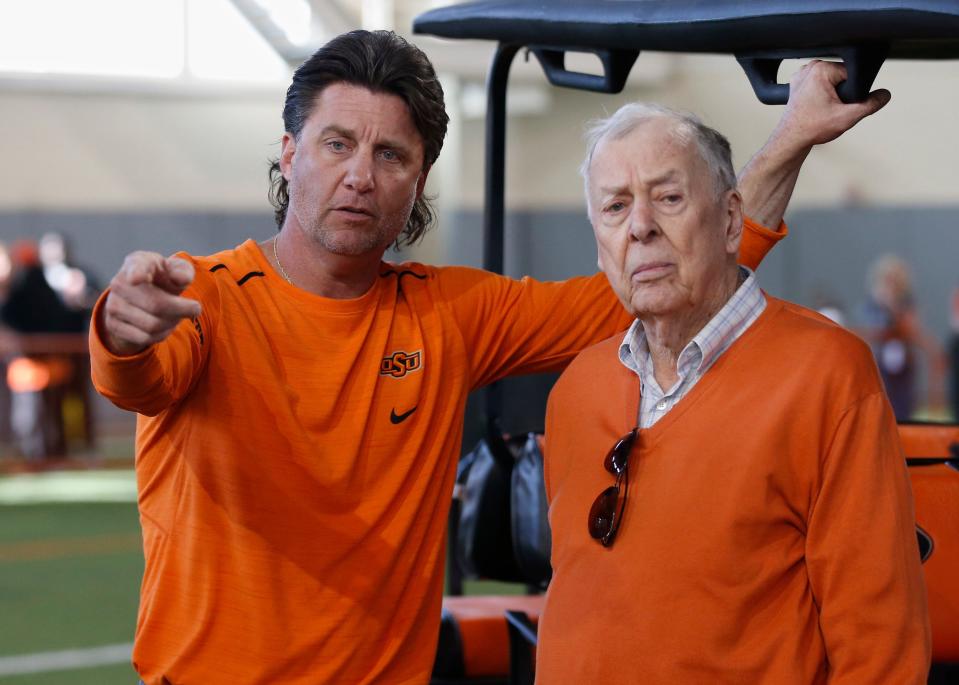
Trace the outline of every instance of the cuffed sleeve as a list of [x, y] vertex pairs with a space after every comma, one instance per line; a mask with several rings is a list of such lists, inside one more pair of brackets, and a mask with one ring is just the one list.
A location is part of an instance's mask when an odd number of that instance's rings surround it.
[[743, 234], [739, 252], [739, 263], [751, 269], [756, 269], [770, 251], [775, 247], [777, 243], [788, 235], [788, 227], [782, 221], [777, 229], [773, 230], [758, 223], [746, 215], [744, 219]]

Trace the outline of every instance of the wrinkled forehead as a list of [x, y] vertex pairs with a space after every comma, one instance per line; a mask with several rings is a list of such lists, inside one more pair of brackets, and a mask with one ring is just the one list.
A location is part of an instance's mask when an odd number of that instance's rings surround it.
[[588, 178], [591, 191], [611, 185], [634, 183], [648, 184], [669, 180], [676, 181], [693, 179], [699, 176], [708, 177], [708, 167], [686, 123], [667, 116], [654, 116], [637, 122], [627, 130], [611, 132], [597, 142], [590, 164]]

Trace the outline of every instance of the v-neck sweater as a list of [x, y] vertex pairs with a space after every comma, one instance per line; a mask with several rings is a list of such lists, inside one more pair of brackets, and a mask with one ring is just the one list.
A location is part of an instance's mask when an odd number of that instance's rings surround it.
[[770, 297], [765, 312], [715, 363], [691, 392], [652, 428], [641, 430], [630, 455], [628, 501], [614, 545], [606, 549], [588, 535], [587, 514], [595, 497], [613, 481], [601, 464], [612, 444], [634, 426], [640, 398], [639, 379], [617, 360], [621, 334], [581, 353], [558, 381], [549, 400], [546, 433], [546, 474], [553, 542], [553, 576], [541, 622], [536, 681], [543, 684], [564, 683], [924, 683], [930, 656], [930, 632], [916, 538], [911, 492], [893, 417], [868, 348], [861, 340], [813, 312]]

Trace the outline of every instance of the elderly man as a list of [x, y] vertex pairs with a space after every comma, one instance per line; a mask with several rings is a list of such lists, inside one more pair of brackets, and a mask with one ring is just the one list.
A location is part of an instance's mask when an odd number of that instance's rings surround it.
[[[137, 469], [146, 561], [133, 663], [146, 683], [273, 685], [425, 683], [434, 660], [441, 605], [446, 520], [461, 441], [463, 412], [468, 392], [506, 375], [561, 368], [578, 352], [628, 325], [628, 318], [602, 275], [556, 283], [514, 280], [472, 269], [386, 262], [383, 255], [393, 243], [414, 242], [429, 228], [432, 216], [422, 189], [442, 146], [447, 123], [441, 86], [426, 55], [393, 33], [358, 31], [336, 37], [297, 69], [286, 98], [281, 154], [272, 171], [278, 235], [209, 256], [130, 254], [97, 308], [90, 338], [96, 388], [120, 406], [138, 412]], [[834, 94], [835, 74], [797, 89], [781, 127], [745, 172], [747, 206], [759, 222], [777, 228], [803, 159], [812, 145], [834, 137], [889, 100], [883, 92], [861, 105], [842, 105]], [[754, 266], [782, 234], [750, 223], [743, 259]]]
[[743, 201], [737, 190], [727, 140], [692, 116], [649, 105], [631, 104], [593, 127], [583, 171], [600, 264], [621, 302], [636, 319], [629, 330], [579, 354], [555, 386], [548, 407], [546, 472], [553, 540], [553, 576], [541, 625], [537, 663], [539, 683], [798, 683], [924, 683], [929, 662], [930, 637], [909, 485], [893, 416], [867, 345], [814, 312], [763, 294], [753, 273], [735, 262], [743, 231]]

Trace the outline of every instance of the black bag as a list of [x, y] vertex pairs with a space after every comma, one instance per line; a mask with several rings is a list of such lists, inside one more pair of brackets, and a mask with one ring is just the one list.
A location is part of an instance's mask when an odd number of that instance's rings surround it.
[[472, 577], [540, 585], [550, 578], [549, 562], [550, 540], [547, 518], [542, 456], [535, 433], [505, 438], [495, 431], [490, 431], [490, 435], [479, 442], [460, 462], [457, 478], [460, 494], [460, 511], [456, 541], [456, 556], [464, 573]]
[[550, 553], [551, 549], [551, 536], [548, 519], [548, 508], [544, 478], [544, 460], [541, 448], [541, 436], [530, 432], [521, 452], [514, 464], [511, 479], [511, 524], [514, 555], [526, 584], [546, 587], [551, 577]]
[[513, 555], [510, 522], [510, 491], [511, 475], [515, 458], [508, 441], [491, 431], [490, 435], [482, 440], [461, 460], [457, 481], [460, 487], [460, 515], [457, 536], [458, 558], [464, 573], [468, 576], [511, 582], [518, 580], [519, 570]]

